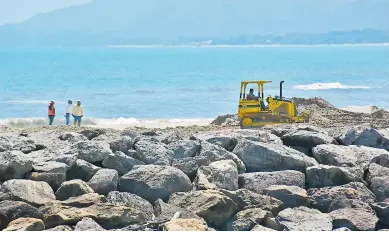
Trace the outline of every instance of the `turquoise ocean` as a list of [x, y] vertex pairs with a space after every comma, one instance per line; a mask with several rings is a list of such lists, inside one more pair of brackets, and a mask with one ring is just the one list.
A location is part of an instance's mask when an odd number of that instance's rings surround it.
[[389, 45], [341, 45], [335, 46], [262, 46], [187, 47], [120, 47], [82, 48], [0, 49], [0, 124], [19, 126], [46, 125], [47, 121], [47, 106], [50, 100], [55, 101], [57, 116], [54, 124], [63, 124], [64, 120], [63, 114], [68, 98], [74, 101], [81, 100], [85, 111], [85, 124], [124, 124], [140, 126], [143, 122], [158, 121], [183, 122], [210, 119], [222, 114], [236, 113], [239, 95], [240, 80], [273, 80], [265, 88], [266, 94], [279, 95], [279, 81], [284, 81], [284, 97], [321, 97], [338, 107], [375, 105], [389, 110]]

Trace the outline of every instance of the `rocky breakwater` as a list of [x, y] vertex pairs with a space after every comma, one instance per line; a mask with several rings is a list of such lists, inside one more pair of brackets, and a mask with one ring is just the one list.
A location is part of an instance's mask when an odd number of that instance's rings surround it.
[[223, 129], [196, 132], [183, 135], [172, 130], [163, 132], [153, 131], [85, 129], [47, 130], [18, 133], [7, 130], [0, 135], [0, 230], [92, 230], [96, 231], [109, 230], [278, 230], [372, 230], [389, 229], [389, 134], [387, 130], [378, 130], [371, 128], [346, 128], [335, 135], [321, 128], [303, 125], [286, 125], [255, 130]]

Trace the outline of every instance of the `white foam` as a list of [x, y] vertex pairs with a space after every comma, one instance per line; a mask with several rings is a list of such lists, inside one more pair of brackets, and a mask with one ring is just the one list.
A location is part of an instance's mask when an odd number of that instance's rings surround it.
[[317, 83], [302, 85], [298, 85], [294, 86], [295, 89], [308, 90], [319, 90], [338, 89], [368, 89], [372, 88], [367, 86], [349, 85], [344, 85], [338, 82], [333, 82], [331, 83]]
[[[149, 119], [124, 118], [122, 117], [120, 118], [105, 119], [99, 118], [84, 118], [82, 121], [82, 125], [94, 127], [103, 128], [123, 129], [127, 127], [134, 127], [157, 128], [161, 128], [185, 126], [205, 126], [210, 124], [213, 119], [153, 119], [147, 120]], [[14, 119], [0, 119], [0, 124], [6, 125], [10, 127], [17, 128], [24, 128], [42, 126], [47, 126], [49, 121], [48, 118], [16, 118]], [[57, 116], [54, 120], [54, 125], [65, 125], [65, 118]], [[71, 123], [73, 123], [73, 119], [71, 119]]]

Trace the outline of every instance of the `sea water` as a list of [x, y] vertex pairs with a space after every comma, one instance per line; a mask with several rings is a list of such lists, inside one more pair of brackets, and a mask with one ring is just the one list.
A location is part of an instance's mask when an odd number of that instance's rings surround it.
[[274, 81], [265, 86], [265, 95], [279, 95], [279, 82], [285, 80], [283, 97], [321, 97], [338, 107], [375, 105], [384, 108], [389, 108], [389, 45], [366, 46], [345, 46], [308, 46], [184, 47], [116, 47], [80, 48], [0, 49], [0, 124], [16, 126], [47, 125], [47, 108], [49, 101], [54, 100], [57, 114], [54, 124], [63, 124], [65, 107], [68, 100], [81, 100], [85, 113], [85, 124], [118, 124], [139, 125], [148, 122], [168, 121], [174, 124], [185, 122], [194, 122], [212, 119], [218, 115], [236, 113], [241, 80], [270, 80]]

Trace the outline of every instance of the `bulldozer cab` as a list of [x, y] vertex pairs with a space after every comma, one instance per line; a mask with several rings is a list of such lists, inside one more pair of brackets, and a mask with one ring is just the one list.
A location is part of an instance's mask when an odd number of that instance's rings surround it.
[[[244, 114], [258, 113], [262, 111], [266, 111], [267, 107], [265, 103], [264, 92], [264, 84], [272, 82], [273, 81], [242, 81], [241, 84], [240, 91], [239, 108], [238, 113], [241, 117]], [[249, 92], [252, 88], [253, 92]]]

